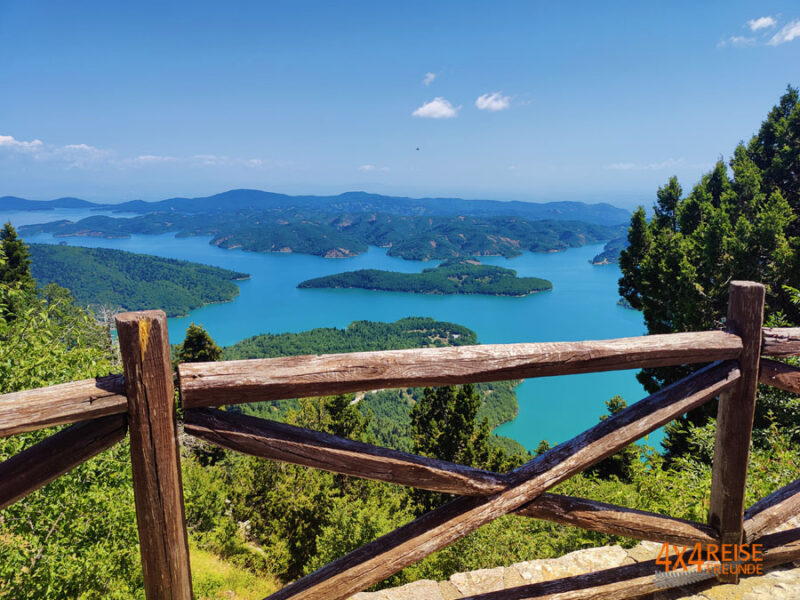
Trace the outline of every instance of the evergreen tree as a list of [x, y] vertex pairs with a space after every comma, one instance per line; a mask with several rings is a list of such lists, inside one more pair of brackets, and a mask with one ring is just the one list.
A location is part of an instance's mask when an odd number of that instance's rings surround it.
[[0, 251], [5, 259], [0, 265], [0, 284], [6, 284], [17, 283], [23, 286], [34, 286], [30, 268], [30, 255], [27, 246], [19, 237], [11, 223], [7, 222], [0, 231]]
[[[415, 453], [464, 465], [493, 470], [505, 470], [510, 466], [508, 458], [502, 450], [490, 448], [489, 441], [491, 434], [487, 419], [477, 422], [477, 413], [482, 400], [471, 383], [459, 387], [447, 386], [425, 389], [422, 397], [411, 410], [411, 429]], [[412, 493], [418, 513], [424, 513], [440, 505], [450, 497], [445, 494], [433, 493], [415, 489]]]
[[[614, 478], [627, 483], [632, 481], [635, 473], [634, 464], [639, 458], [639, 454], [634, 446], [629, 445], [619, 452], [603, 460], [586, 470], [587, 473], [593, 474], [603, 479], [610, 479]], [[609, 414], [600, 416], [601, 422], [616, 414], [628, 406], [624, 399], [618, 394], [605, 402]]]
[[[790, 88], [747, 146], [739, 144], [728, 166], [720, 159], [684, 199], [675, 176], [658, 190], [653, 218], [649, 224], [641, 207], [633, 215], [628, 237], [631, 246], [620, 254], [620, 293], [634, 308], [641, 309], [650, 334], [717, 329], [725, 325], [730, 280], [741, 279], [760, 281], [766, 286], [766, 314], [780, 314], [788, 323], [800, 323], [800, 308], [793, 301], [785, 285], [800, 286], [800, 203], [798, 199], [798, 173], [800, 146], [800, 109], [797, 91]], [[715, 410], [715, 404], [710, 403], [667, 426], [665, 444], [670, 458], [688, 451], [687, 433], [693, 427], [703, 426]], [[696, 367], [646, 368], [637, 376], [647, 390], [652, 392], [692, 372]]]
[[179, 347], [176, 355], [178, 362], [212, 362], [220, 360], [222, 353], [221, 349], [202, 326], [191, 323], [186, 332], [185, 338], [183, 342]]

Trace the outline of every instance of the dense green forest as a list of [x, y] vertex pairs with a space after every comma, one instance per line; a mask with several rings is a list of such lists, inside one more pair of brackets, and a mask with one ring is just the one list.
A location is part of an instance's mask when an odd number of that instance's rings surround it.
[[471, 345], [479, 343], [475, 332], [463, 326], [422, 317], [411, 317], [388, 323], [357, 321], [350, 324], [345, 329], [331, 328], [319, 328], [298, 333], [266, 334], [250, 337], [224, 349], [223, 355], [225, 360], [233, 360], [298, 355], [414, 348], [418, 347]]
[[69, 289], [76, 302], [82, 305], [102, 306], [115, 310], [137, 310], [158, 308], [164, 310], [168, 316], [180, 316], [209, 303], [231, 301], [240, 291], [234, 280], [248, 279], [248, 275], [197, 263], [103, 248], [90, 248], [44, 244], [31, 244], [30, 251], [33, 260], [32, 275], [42, 285], [53, 283]]
[[305, 210], [278, 208], [270, 211], [247, 209], [208, 213], [150, 213], [133, 217], [92, 216], [74, 223], [65, 220], [20, 228], [27, 233], [50, 233], [56, 236], [78, 236], [127, 237], [133, 234], [156, 234], [174, 232], [179, 236], [211, 236], [211, 244], [230, 249], [238, 248], [258, 252], [296, 252], [332, 258], [350, 257], [365, 252], [368, 245], [389, 247], [389, 255], [414, 260], [424, 260], [487, 255], [513, 257], [527, 250], [537, 252], [563, 250], [617, 237], [624, 233], [624, 227], [595, 224], [576, 220], [531, 220], [510, 216], [424, 216], [383, 213], [346, 213], [332, 214], [311, 208]]
[[451, 259], [433, 268], [424, 269], [421, 273], [403, 273], [371, 269], [340, 273], [307, 280], [300, 283], [297, 288], [359, 288], [371, 290], [393, 291], [432, 294], [477, 294], [507, 296], [522, 296], [541, 291], [552, 289], [552, 283], [548, 280], [532, 277], [519, 278], [515, 270], [495, 266], [483, 265], [474, 260], [458, 259]]

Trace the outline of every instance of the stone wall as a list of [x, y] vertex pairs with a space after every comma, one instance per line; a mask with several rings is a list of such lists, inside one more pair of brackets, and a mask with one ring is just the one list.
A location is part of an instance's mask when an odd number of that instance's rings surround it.
[[[509, 566], [455, 574], [446, 581], [421, 580], [401, 587], [383, 590], [376, 592], [355, 594], [351, 600], [455, 600], [483, 593], [576, 575], [656, 559], [662, 544], [642, 542], [631, 549], [624, 549], [619, 546], [609, 546], [576, 551], [555, 559], [545, 559], [519, 563]], [[738, 585], [716, 585], [693, 593], [679, 588], [650, 596], [655, 600], [800, 600], [800, 562], [782, 568], [774, 569], [761, 576], [743, 578]]]

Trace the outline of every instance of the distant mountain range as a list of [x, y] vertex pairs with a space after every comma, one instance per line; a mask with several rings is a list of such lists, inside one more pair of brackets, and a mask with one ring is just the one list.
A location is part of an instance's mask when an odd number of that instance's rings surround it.
[[94, 215], [77, 221], [62, 220], [21, 227], [23, 233], [48, 233], [58, 236], [87, 236], [113, 238], [173, 232], [179, 236], [210, 236], [210, 243], [228, 249], [238, 248], [258, 252], [295, 252], [343, 259], [364, 252], [370, 245], [389, 248], [390, 255], [413, 260], [442, 260], [458, 257], [481, 256], [516, 256], [525, 251], [557, 251], [616, 238], [624, 234], [631, 214], [608, 204], [589, 204], [578, 202], [529, 203], [451, 198], [421, 198], [392, 197], [351, 191], [337, 196], [290, 196], [254, 190], [232, 190], [221, 194], [202, 198], [174, 198], [157, 202], [132, 201], [120, 204], [101, 204], [70, 198], [38, 202], [10, 197], [0, 198], [0, 209], [43, 210], [50, 208], [78, 208], [114, 211], [121, 216]]
[[387, 196], [362, 192], [348, 192], [334, 196], [293, 196], [257, 190], [237, 189], [206, 197], [190, 198], [172, 198], [154, 202], [135, 200], [116, 204], [91, 202], [75, 198], [63, 198], [47, 201], [34, 201], [11, 196], [0, 197], [0, 208], [20, 210], [46, 210], [58, 208], [78, 208], [110, 210], [143, 214], [157, 212], [175, 212], [186, 214], [248, 210], [285, 210], [294, 208], [332, 214], [362, 212], [374, 212], [409, 216], [422, 215], [453, 216], [461, 215], [476, 216], [516, 216], [531, 220], [569, 220], [611, 226], [629, 223], [630, 212], [607, 203], [561, 202], [536, 203], [519, 201], [467, 200], [460, 198], [416, 198]]

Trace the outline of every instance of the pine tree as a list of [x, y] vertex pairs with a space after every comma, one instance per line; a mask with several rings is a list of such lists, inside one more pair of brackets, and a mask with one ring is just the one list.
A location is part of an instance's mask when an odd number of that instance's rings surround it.
[[176, 357], [179, 362], [211, 362], [220, 360], [222, 353], [221, 349], [202, 326], [191, 323], [186, 333], [185, 339], [178, 349]]
[[17, 283], [24, 287], [33, 287], [34, 283], [31, 275], [30, 266], [31, 262], [28, 248], [18, 235], [11, 223], [7, 222], [0, 231], [0, 249], [5, 259], [0, 265], [0, 284], [8, 284]]

